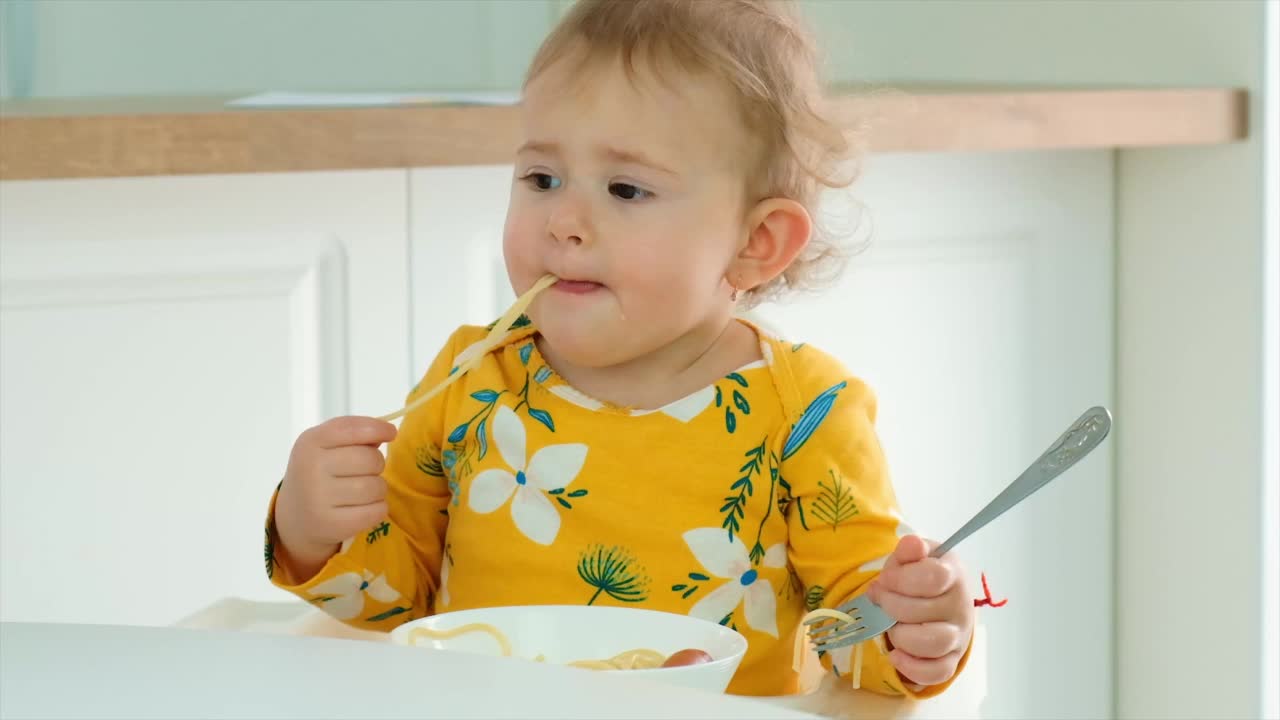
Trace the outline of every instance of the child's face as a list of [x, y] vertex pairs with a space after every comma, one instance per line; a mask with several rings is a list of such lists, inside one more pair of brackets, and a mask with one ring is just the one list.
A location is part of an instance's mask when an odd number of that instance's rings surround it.
[[627, 362], [724, 321], [732, 312], [725, 272], [746, 238], [745, 152], [751, 145], [726, 89], [708, 78], [685, 77], [666, 86], [640, 66], [633, 81], [619, 65], [584, 72], [574, 63], [560, 62], [540, 74], [527, 88], [521, 108], [524, 144], [518, 153], [504, 239], [506, 264], [513, 287], [520, 293], [549, 271], [565, 281], [544, 292], [530, 310], [540, 330], [561, 357], [581, 366], [602, 367]]

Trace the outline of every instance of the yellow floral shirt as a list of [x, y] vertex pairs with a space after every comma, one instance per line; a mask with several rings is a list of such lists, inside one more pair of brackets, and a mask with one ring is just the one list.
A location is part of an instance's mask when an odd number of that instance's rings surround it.
[[[315, 577], [297, 585], [273, 559], [270, 517], [265, 562], [273, 582], [357, 628], [384, 630], [432, 613], [511, 604], [571, 604], [628, 606], [687, 614], [733, 627], [749, 640], [749, 650], [728, 691], [739, 694], [772, 695], [795, 693], [799, 674], [793, 669], [794, 634], [808, 609], [836, 606], [868, 585], [908, 528], [902, 523], [876, 434], [874, 394], [831, 357], [810, 346], [789, 344], [758, 331], [763, 358], [658, 411], [640, 412], [607, 405], [577, 392], [549, 369], [533, 342], [535, 329], [522, 316], [501, 346], [439, 396], [406, 416], [387, 452], [388, 519], [346, 543]], [[435, 386], [475, 353], [488, 329], [464, 326], [455, 333], [408, 400]], [[861, 687], [886, 694], [933, 695], [943, 687], [911, 692], [874, 644], [867, 644], [862, 670]], [[838, 674], [851, 671], [851, 647], [824, 657], [824, 665]]]

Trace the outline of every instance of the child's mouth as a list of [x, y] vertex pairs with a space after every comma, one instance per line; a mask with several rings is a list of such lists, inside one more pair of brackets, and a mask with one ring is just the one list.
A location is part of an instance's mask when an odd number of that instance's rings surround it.
[[601, 284], [596, 282], [576, 280], [569, 280], [561, 279], [553, 286], [555, 290], [570, 294], [579, 295], [588, 294], [603, 288]]

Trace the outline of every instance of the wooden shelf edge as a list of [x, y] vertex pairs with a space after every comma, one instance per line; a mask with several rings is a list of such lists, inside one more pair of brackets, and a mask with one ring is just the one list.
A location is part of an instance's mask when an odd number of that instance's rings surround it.
[[[117, 111], [94, 114], [0, 114], [0, 180], [9, 180], [376, 169], [509, 163], [517, 138], [517, 113], [515, 107], [422, 107], [316, 110], [227, 110], [209, 101], [206, 111]], [[862, 135], [870, 152], [976, 152], [1013, 150], [1157, 147], [1232, 143], [1248, 137], [1248, 91], [1235, 88], [1177, 88], [916, 93], [877, 91], [845, 95], [834, 102], [839, 119], [853, 132]]]

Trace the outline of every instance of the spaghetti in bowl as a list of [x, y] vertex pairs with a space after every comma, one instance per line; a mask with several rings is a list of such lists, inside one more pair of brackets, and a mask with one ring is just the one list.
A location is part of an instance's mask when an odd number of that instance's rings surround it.
[[[391, 632], [392, 643], [452, 651], [499, 656], [506, 655], [533, 661], [567, 665], [605, 672], [626, 672], [661, 682], [723, 693], [736, 671], [747, 649], [746, 639], [730, 628], [688, 616], [641, 609], [609, 607], [545, 605], [486, 608], [444, 613], [406, 623]], [[662, 668], [663, 663], [682, 663]]]

